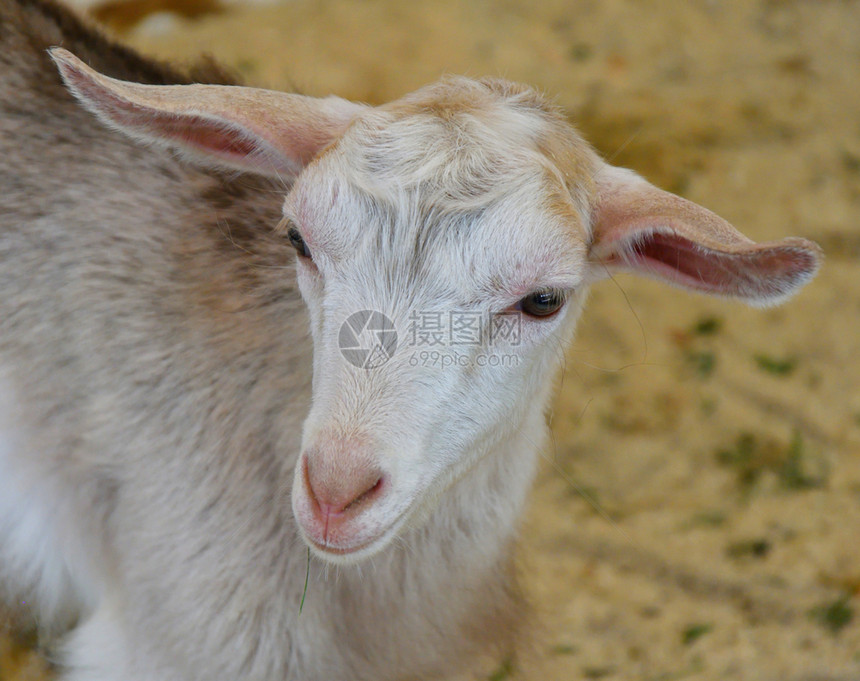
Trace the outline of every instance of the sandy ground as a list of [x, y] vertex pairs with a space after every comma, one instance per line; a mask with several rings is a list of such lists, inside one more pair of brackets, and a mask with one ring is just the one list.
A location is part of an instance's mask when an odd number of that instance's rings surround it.
[[[815, 282], [786, 307], [762, 311], [682, 293], [650, 282], [620, 277], [596, 287], [568, 360], [552, 416], [554, 444], [545, 461], [523, 529], [521, 553], [525, 580], [539, 617], [532, 645], [513, 665], [492, 666], [482, 678], [563, 681], [582, 679], [814, 681], [860, 678], [860, 428], [860, 32], [860, 3], [849, 0], [691, 0], [680, 4], [654, 0], [506, 1], [298, 0], [287, 4], [232, 9], [187, 20], [151, 14], [123, 37], [148, 53], [185, 60], [209, 51], [256, 85], [345, 96], [378, 104], [448, 73], [504, 75], [550, 92], [604, 156], [720, 213], [758, 241], [796, 234], [817, 240], [827, 252], [826, 265]], [[0, 639], [0, 679], [42, 679], [38, 660]]]

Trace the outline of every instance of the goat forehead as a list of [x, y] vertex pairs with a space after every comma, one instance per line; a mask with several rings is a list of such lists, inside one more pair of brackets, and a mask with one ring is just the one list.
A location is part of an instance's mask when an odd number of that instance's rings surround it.
[[[574, 286], [584, 261], [587, 247], [583, 222], [562, 195], [564, 187], [537, 170], [507, 185], [504, 191], [478, 201], [463, 199], [458, 206], [448, 192], [429, 192], [419, 188], [371, 194], [354, 186], [341, 186], [333, 209], [312, 229], [322, 241], [333, 242], [332, 233], [344, 238], [331, 271], [351, 289], [374, 290], [385, 297], [395, 292], [415, 304], [421, 299], [443, 304], [487, 303], [496, 297], [518, 296], [543, 285]], [[390, 301], [378, 300], [379, 305]]]
[[448, 192], [453, 198], [479, 196], [516, 179], [518, 173], [547, 161], [537, 146], [546, 122], [536, 113], [512, 109], [498, 105], [485, 109], [438, 110], [428, 103], [426, 109], [404, 114], [384, 110], [371, 112], [354, 124], [337, 145], [338, 151], [350, 160], [353, 182], [370, 185], [434, 188]]
[[506, 194], [536, 172], [555, 172], [570, 189], [588, 188], [593, 174], [590, 149], [560, 114], [529, 88], [504, 81], [475, 81], [460, 77], [450, 77], [383, 107], [367, 110], [356, 119], [342, 137], [325, 150], [311, 165], [311, 181], [302, 183], [306, 188], [341, 180], [383, 200], [410, 190], [418, 190], [426, 202], [457, 208], [479, 208]]
[[359, 174], [378, 182], [395, 181], [403, 185], [446, 183], [456, 197], [465, 189], [480, 190], [488, 185], [505, 190], [505, 181], [522, 169], [527, 172], [537, 164], [549, 166], [562, 177], [579, 208], [584, 208], [593, 194], [593, 177], [600, 164], [596, 154], [558, 109], [529, 87], [497, 79], [475, 81], [461, 77], [449, 77], [381, 108], [368, 110], [358, 118], [336, 146], [349, 154]]
[[444, 297], [439, 282], [446, 282], [450, 295], [494, 289], [527, 287], [529, 279], [539, 279], [542, 271], [574, 264], [587, 239], [587, 221], [570, 195], [568, 178], [542, 150], [547, 126], [560, 123], [535, 107], [514, 107], [491, 97], [476, 83], [480, 96], [476, 102], [471, 89], [457, 101], [441, 96], [424, 96], [406, 106], [368, 111], [302, 175], [285, 208], [305, 228], [309, 242], [332, 254], [334, 260], [356, 262], [392, 287], [433, 288], [437, 297]]

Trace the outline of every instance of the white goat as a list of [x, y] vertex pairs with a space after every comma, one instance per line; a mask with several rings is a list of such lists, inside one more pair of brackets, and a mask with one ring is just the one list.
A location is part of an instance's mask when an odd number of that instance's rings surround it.
[[[40, 53], [42, 41], [63, 42], [106, 70], [153, 82], [170, 82], [171, 74], [87, 33], [45, 2], [0, 0], [0, 40], [16, 57], [0, 57], [0, 149], [4, 188], [0, 209], [0, 583], [10, 602], [27, 602], [45, 627], [71, 628], [64, 642], [63, 680], [112, 681], [423, 679], [452, 672], [478, 652], [508, 644], [521, 617], [510, 547], [546, 430], [543, 412], [589, 285], [616, 270], [633, 270], [690, 289], [765, 305], [782, 301], [812, 277], [818, 265], [819, 249], [801, 238], [757, 245], [711, 212], [602, 161], [554, 108], [528, 88], [498, 80], [451, 78], [379, 108], [229, 85], [137, 85], [103, 76], [62, 48], [50, 52], [69, 90], [104, 123], [146, 144], [140, 148], [73, 107]], [[211, 170], [179, 162], [160, 147], [178, 150]], [[311, 344], [294, 280], [309, 312]], [[25, 36], [38, 13], [39, 41]], [[260, 176], [282, 183], [280, 196]]]

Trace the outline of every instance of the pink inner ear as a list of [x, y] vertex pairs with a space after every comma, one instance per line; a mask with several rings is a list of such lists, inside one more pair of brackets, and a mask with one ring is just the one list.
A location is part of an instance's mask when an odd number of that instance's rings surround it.
[[116, 122], [140, 131], [148, 131], [160, 138], [168, 138], [189, 146], [224, 157], [247, 156], [258, 150], [258, 146], [238, 129], [232, 129], [228, 124], [210, 120], [201, 116], [168, 114], [127, 101], [75, 71], [69, 71], [69, 78], [80, 90], [89, 94], [94, 104]]
[[605, 165], [596, 177], [597, 199], [593, 208], [591, 258], [608, 272], [613, 266], [643, 273], [701, 292], [741, 298], [754, 305], [777, 304], [812, 278], [818, 267], [821, 250], [813, 243], [799, 237], [758, 244], [747, 238], [719, 216], [696, 204], [654, 187], [630, 171]]
[[[187, 112], [168, 112], [132, 101], [113, 91], [98, 80], [61, 59], [57, 64], [70, 86], [81, 95], [88, 107], [96, 113], [133, 134], [137, 133], [154, 141], [171, 141], [185, 147], [219, 157], [230, 164], [245, 168], [250, 164], [253, 168], [262, 157], [275, 169], [290, 174], [299, 170], [301, 165], [314, 154], [319, 145], [316, 139], [293, 139], [291, 150], [296, 154], [298, 163], [292, 163], [268, 149], [266, 140], [257, 132], [248, 129], [237, 123]], [[118, 84], [127, 88], [129, 84]]]
[[642, 235], [625, 247], [614, 251], [603, 263], [608, 265], [617, 264], [639, 271], [648, 272], [678, 284], [705, 292], [721, 295], [751, 297], [782, 295], [804, 281], [815, 270], [817, 263], [813, 253], [787, 245], [752, 249], [736, 253], [721, 252], [706, 247], [678, 235], [659, 232], [652, 232]]
[[183, 144], [223, 156], [248, 156], [259, 150], [258, 146], [251, 140], [246, 138], [238, 131], [231, 130], [228, 126], [199, 117], [177, 118], [163, 115], [153, 116], [151, 125], [156, 128], [162, 136], [167, 137]]

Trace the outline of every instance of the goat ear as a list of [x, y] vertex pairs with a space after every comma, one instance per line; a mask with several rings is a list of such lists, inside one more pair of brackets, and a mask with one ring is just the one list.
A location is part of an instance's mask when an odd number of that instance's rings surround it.
[[109, 125], [137, 139], [189, 153], [205, 163], [269, 176], [294, 177], [321, 149], [341, 135], [354, 117], [363, 110], [364, 106], [334, 97], [322, 99], [245, 87], [208, 85], [144, 85], [115, 80], [93, 70], [68, 51], [61, 48], [52, 48], [50, 52], [66, 85], [84, 106]]
[[815, 243], [801, 238], [787, 238], [777, 242], [758, 244], [747, 238], [719, 216], [696, 204], [655, 187], [631, 171], [604, 164], [596, 180], [596, 201], [592, 211], [592, 242], [590, 248], [590, 259], [595, 278], [606, 276], [616, 269], [638, 272], [687, 288], [711, 294], [737, 298], [756, 306], [777, 304], [788, 298], [813, 277], [820, 264], [821, 250]]

